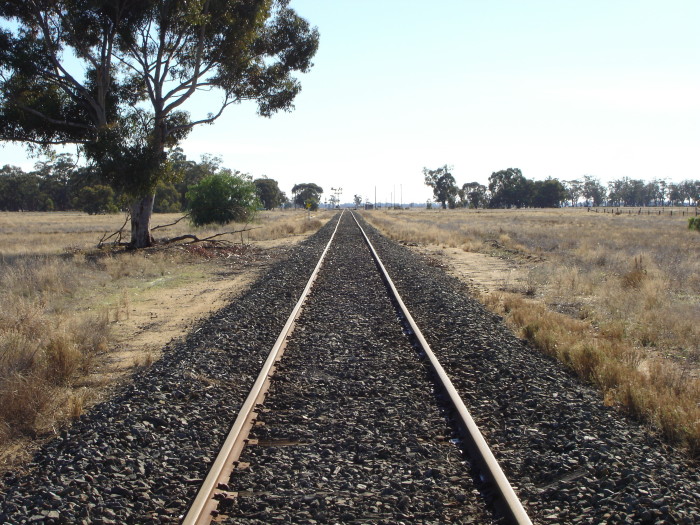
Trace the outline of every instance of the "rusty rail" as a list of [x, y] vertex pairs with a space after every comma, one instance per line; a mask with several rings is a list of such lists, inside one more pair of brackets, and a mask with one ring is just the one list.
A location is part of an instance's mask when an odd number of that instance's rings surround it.
[[363, 235], [368, 246], [389, 288], [405, 319], [408, 323], [416, 339], [429, 360], [442, 388], [449, 398], [450, 402], [459, 416], [462, 425], [467, 433], [467, 437], [470, 442], [470, 450], [479, 464], [482, 472], [493, 484], [500, 496], [497, 506], [510, 522], [522, 525], [532, 525], [531, 521], [476, 424], [447, 374], [428, 344], [421, 331], [408, 310], [374, 247], [353, 213], [350, 213]]
[[183, 525], [208, 524], [216, 517], [218, 504], [217, 495], [226, 496], [226, 491], [219, 488], [221, 484], [226, 484], [238, 460], [257, 417], [256, 408], [264, 399], [269, 388], [270, 378], [274, 373], [274, 367], [281, 357], [289, 337], [301, 312], [304, 303], [312, 287], [337, 231], [340, 221], [340, 217], [335, 229], [301, 295], [270, 352], [224, 443], [188, 512], [182, 521]]

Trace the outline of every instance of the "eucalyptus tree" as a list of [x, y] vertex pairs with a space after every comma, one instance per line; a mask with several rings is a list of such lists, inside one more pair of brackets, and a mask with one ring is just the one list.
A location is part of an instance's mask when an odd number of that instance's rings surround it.
[[[150, 220], [157, 183], [174, 177], [166, 156], [196, 125], [213, 123], [228, 107], [248, 99], [257, 102], [259, 115], [268, 117], [280, 110], [289, 111], [301, 88], [294, 72], [308, 72], [318, 45], [318, 31], [288, 6], [289, 0], [4, 0], [0, 5], [0, 140], [24, 143], [41, 151], [62, 144], [78, 144], [89, 160], [97, 165], [105, 178], [116, 188], [131, 195], [131, 243], [135, 248], [151, 245]], [[187, 103], [196, 98], [204, 99], [207, 113], [192, 115], [185, 108]]]
[[491, 199], [488, 205], [493, 208], [505, 208], [526, 206], [530, 203], [531, 197], [532, 186], [531, 182], [523, 176], [521, 170], [517, 168], [510, 168], [496, 172], [493, 172], [489, 178], [489, 183], [488, 188], [491, 194]]
[[319, 205], [321, 196], [323, 193], [323, 188], [314, 183], [299, 183], [294, 185], [292, 189], [293, 201], [295, 205], [304, 208], [308, 206], [315, 210]]
[[600, 182], [597, 178], [589, 175], [584, 175], [584, 181], [582, 191], [583, 197], [587, 200], [587, 204], [591, 204], [594, 206], [599, 206], [604, 202], [607, 192], [606, 188]]
[[456, 184], [455, 178], [451, 173], [451, 167], [446, 165], [432, 170], [423, 167], [424, 183], [432, 188], [435, 201], [440, 203], [442, 208], [446, 209], [447, 207], [454, 208], [456, 203], [456, 199], [459, 189]]
[[464, 198], [470, 208], [477, 208], [485, 206], [488, 201], [488, 187], [477, 182], [464, 183], [461, 190], [464, 195]]
[[282, 205], [284, 198], [284, 194], [280, 189], [277, 181], [271, 178], [263, 177], [253, 181], [256, 187], [256, 192], [262, 206], [267, 210], [272, 210]]

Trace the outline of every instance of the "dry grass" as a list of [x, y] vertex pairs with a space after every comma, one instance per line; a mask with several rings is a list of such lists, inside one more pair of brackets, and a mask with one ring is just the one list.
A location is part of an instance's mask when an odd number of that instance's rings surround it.
[[[11, 465], [18, 449], [17, 440], [43, 435], [82, 413], [101, 393], [104, 366], [113, 343], [112, 325], [130, 316], [132, 297], [153, 289], [154, 283], [167, 287], [175, 287], [194, 281], [208, 278], [213, 270], [203, 271], [201, 264], [217, 265], [196, 256], [196, 250], [185, 250], [175, 246], [165, 249], [134, 252], [95, 250], [95, 246], [104, 233], [113, 231], [123, 224], [124, 216], [90, 216], [79, 213], [5, 213], [0, 213], [0, 369], [0, 465]], [[331, 214], [309, 217], [305, 212], [264, 212], [248, 232], [229, 239], [233, 242], [279, 239], [316, 230], [330, 218]], [[155, 232], [158, 237], [170, 237], [190, 232], [202, 237], [225, 231], [241, 229], [246, 225], [229, 225], [214, 229], [193, 229], [184, 222]], [[149, 367], [157, 356], [150, 352], [133, 359], [133, 367]], [[154, 215], [154, 225], [172, 223], [179, 215]]]
[[[9, 212], [0, 212], [0, 261], [19, 255], [25, 257], [29, 255], [52, 255], [72, 251], [92, 249], [104, 234], [116, 231], [125, 223], [123, 214], [89, 216], [80, 212], [54, 212], [50, 213], [34, 212], [21, 213]], [[232, 224], [221, 227], [192, 227], [186, 220], [170, 227], [155, 230], [153, 235], [157, 238], [173, 237], [191, 232], [201, 238], [222, 232], [242, 229], [246, 227], [255, 228], [243, 234], [244, 242], [262, 240], [275, 239], [289, 235], [295, 235], [317, 230], [331, 215], [323, 212], [310, 216], [304, 211], [266, 211], [259, 213], [257, 219], [249, 225], [239, 224]], [[170, 224], [183, 215], [180, 214], [154, 214], [151, 226]], [[237, 234], [223, 238], [236, 242], [241, 242], [241, 235]], [[128, 226], [125, 238], [128, 240]]]
[[490, 309], [504, 315], [516, 330], [545, 352], [558, 358], [583, 377], [600, 387], [607, 402], [622, 407], [636, 417], [653, 425], [671, 442], [682, 444], [697, 458], [700, 454], [700, 323], [700, 236], [687, 228], [687, 219], [680, 213], [662, 216], [597, 214], [581, 209], [558, 210], [481, 210], [372, 212], [364, 214], [370, 222], [394, 239], [479, 252], [517, 261], [527, 276], [523, 282], [480, 298]]

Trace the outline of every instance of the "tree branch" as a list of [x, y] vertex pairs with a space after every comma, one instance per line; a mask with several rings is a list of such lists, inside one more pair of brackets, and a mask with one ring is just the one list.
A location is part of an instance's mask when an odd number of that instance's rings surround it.
[[[172, 238], [161, 241], [167, 244], [189, 239], [192, 241], [190, 244], [201, 242], [210, 241], [215, 238], [220, 237], [224, 235], [229, 235], [239, 233], [243, 233], [254, 229], [258, 229], [262, 227], [256, 227], [252, 228], [245, 228], [241, 230], [237, 230], [228, 232], [223, 232], [216, 234], [200, 239], [195, 235], [191, 234], [187, 234]], [[215, 241], [218, 242], [223, 242], [221, 241]]]
[[121, 245], [122, 243], [121, 241], [124, 228], [130, 219], [131, 214], [128, 211], [125, 215], [125, 220], [123, 225], [116, 231], [109, 235], [106, 233], [104, 234], [98, 243], [98, 248], [101, 248], [104, 244], [105, 241], [113, 237], [117, 236], [117, 238], [113, 244], [116, 245]]
[[217, 113], [217, 114], [205, 119], [194, 121], [184, 125], [175, 126], [167, 130], [167, 135], [177, 131], [190, 129], [198, 125], [202, 124], [211, 123], [220, 117], [225, 109], [232, 104], [236, 103], [240, 99], [232, 99], [231, 101], [225, 102]]
[[175, 225], [186, 218], [190, 217], [190, 216], [189, 212], [175, 221], [171, 223], [163, 225], [159, 225], [151, 228], [151, 231]]
[[[191, 81], [191, 85], [182, 96], [170, 104], [163, 110], [163, 114], [166, 115], [182, 104], [196, 91], [197, 85], [197, 80], [201, 75], [201, 64], [204, 51], [204, 43], [207, 24], [206, 23], [202, 23], [200, 28], [198, 41], [194, 60], [195, 66]], [[207, 0], [204, 7], [202, 15], [206, 17], [209, 13], [209, 0]]]

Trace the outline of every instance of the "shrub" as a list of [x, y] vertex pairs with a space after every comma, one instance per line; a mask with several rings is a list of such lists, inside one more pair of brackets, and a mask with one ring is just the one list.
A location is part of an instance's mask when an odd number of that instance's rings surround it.
[[247, 222], [252, 219], [259, 204], [256, 194], [256, 188], [249, 176], [241, 175], [231, 175], [222, 173], [210, 175], [201, 180], [198, 184], [191, 186], [187, 194], [188, 205], [191, 221], [195, 226], [200, 226], [214, 223], [223, 225], [233, 221]]
[[79, 192], [73, 203], [74, 207], [91, 215], [107, 213], [117, 213], [119, 208], [115, 200], [115, 191], [109, 186], [101, 185], [83, 187]]
[[700, 231], [700, 217], [690, 217], [688, 220], [688, 225], [689, 229], [697, 231]]

